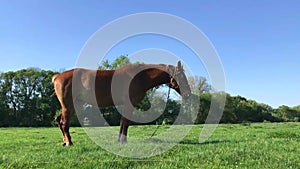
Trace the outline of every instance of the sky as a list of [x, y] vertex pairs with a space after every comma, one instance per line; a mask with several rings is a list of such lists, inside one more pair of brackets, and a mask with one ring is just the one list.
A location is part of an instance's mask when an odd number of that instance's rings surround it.
[[[232, 95], [238, 95], [267, 104], [275, 108], [281, 105], [293, 106], [300, 105], [300, 14], [300, 2], [296, 0], [278, 1], [267, 0], [253, 1], [236, 1], [232, 0], [224, 1], [160, 1], [156, 0], [150, 1], [109, 1], [57, 0], [0, 0], [0, 72], [13, 71], [25, 68], [32, 67], [56, 71], [73, 68], [76, 64], [79, 54], [89, 38], [98, 30], [118, 18], [137, 13], [150, 12], [158, 12], [170, 14], [182, 18], [195, 26], [204, 33], [214, 47], [220, 59], [224, 71], [226, 83], [226, 92]], [[154, 35], [132, 37], [121, 42], [111, 49], [104, 58], [111, 60], [120, 55], [130, 55], [141, 52], [143, 49], [158, 48], [178, 56], [183, 57], [194, 72], [208, 78], [205, 66], [199, 62], [194, 62], [191, 58], [195, 57], [193, 51], [183, 44], [173, 39]], [[119, 31], [124, 31], [121, 27]]]

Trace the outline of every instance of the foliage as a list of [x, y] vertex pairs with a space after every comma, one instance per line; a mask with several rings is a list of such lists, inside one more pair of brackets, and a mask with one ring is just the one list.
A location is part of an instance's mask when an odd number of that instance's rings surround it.
[[300, 110], [299, 108], [300, 106], [298, 106], [291, 108], [287, 106], [283, 105], [281, 106], [277, 109], [275, 110], [274, 115], [279, 118], [283, 120], [284, 121], [292, 122], [295, 121], [300, 122]]
[[247, 100], [246, 98], [239, 96], [231, 96], [227, 93], [227, 98], [224, 110], [223, 116], [221, 120], [221, 122], [228, 123], [234, 123], [255, 122], [265, 122], [263, 121], [278, 122], [282, 120], [278, 118], [273, 116], [274, 112], [273, 108], [265, 104], [257, 103], [256, 101], [252, 100]]
[[[300, 168], [300, 123], [261, 123], [247, 125], [233, 124], [223, 124], [219, 125], [212, 135], [206, 142], [202, 143], [198, 142], [199, 135], [203, 128], [203, 125], [195, 125], [181, 142], [165, 153], [148, 158], [138, 159], [134, 159], [118, 156], [102, 148], [92, 141], [85, 132], [83, 128], [71, 128], [70, 130], [74, 139], [74, 147], [63, 147], [60, 145], [61, 139], [60, 131], [55, 128], [0, 128], [0, 168], [5, 168], [9, 169], [16, 168], [110, 168], [170, 168], [207, 168], [211, 169], [228, 168]], [[156, 127], [151, 125], [149, 126], [133, 126], [129, 128], [130, 132], [128, 140], [128, 144], [132, 144], [130, 138], [146, 138], [151, 136]], [[162, 132], [170, 128], [168, 125], [159, 127], [158, 132]], [[101, 137], [105, 140], [111, 141], [107, 138]], [[116, 135], [114, 140], [116, 143], [117, 136]], [[120, 149], [124, 146], [128, 145], [120, 145]], [[118, 126], [113, 129], [118, 130]]]
[[122, 55], [117, 58], [111, 63], [109, 63], [109, 61], [107, 59], [103, 61], [101, 65], [100, 65], [98, 69], [103, 70], [111, 70], [116, 69], [123, 66], [130, 64], [132, 63], [130, 62], [129, 58], [124, 55]]
[[58, 107], [58, 102], [56, 98], [53, 94], [54, 90], [51, 81], [51, 79], [55, 72], [31, 68], [27, 69], [23, 69], [15, 72], [2, 73], [0, 76], [1, 81], [0, 82], [0, 103], [1, 108], [0, 113], [2, 117], [0, 121], [0, 126], [49, 126]]

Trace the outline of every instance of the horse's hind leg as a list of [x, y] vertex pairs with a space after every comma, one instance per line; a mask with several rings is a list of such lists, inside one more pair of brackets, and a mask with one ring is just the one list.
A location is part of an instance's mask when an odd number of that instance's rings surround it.
[[71, 111], [70, 111], [67, 109], [63, 109], [62, 112], [62, 114], [60, 122], [60, 129], [62, 130], [64, 139], [63, 140], [63, 145], [70, 146], [72, 145], [71, 137], [69, 131], [70, 125]]
[[71, 137], [69, 132], [70, 122], [70, 116], [68, 111], [67, 110], [63, 110], [61, 114], [56, 117], [55, 120], [59, 126], [63, 136], [63, 140], [62, 145], [65, 146], [71, 146], [72, 144]]
[[63, 83], [59, 81], [55, 81], [54, 84], [55, 92], [60, 103], [62, 108], [62, 113], [56, 117], [55, 121], [57, 122], [62, 132], [63, 137], [63, 141], [62, 145], [64, 145], [68, 146], [72, 145], [71, 137], [69, 131], [71, 114], [72, 115], [74, 111], [72, 96], [72, 92], [69, 86], [67, 87], [62, 84]]
[[55, 121], [56, 123], [59, 127], [61, 131], [63, 136], [63, 140], [62, 145], [66, 145], [65, 140], [65, 135], [61, 124], [61, 120], [62, 114], [59, 114], [56, 118], [55, 116]]

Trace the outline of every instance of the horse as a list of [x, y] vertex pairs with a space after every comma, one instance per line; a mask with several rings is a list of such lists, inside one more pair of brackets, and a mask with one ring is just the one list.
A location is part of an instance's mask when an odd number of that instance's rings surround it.
[[118, 138], [118, 142], [121, 144], [127, 143], [127, 132], [134, 107], [145, 97], [148, 90], [152, 88], [163, 84], [167, 84], [183, 97], [183, 99], [187, 98], [192, 94], [182, 65], [180, 61], [178, 61], [177, 66], [161, 64], [130, 64], [114, 70], [92, 70], [80, 68], [77, 68], [57, 74], [52, 77], [52, 82], [54, 86], [55, 93], [61, 105], [62, 111], [55, 119], [63, 135], [63, 146], [71, 146], [72, 144], [71, 137], [69, 132], [71, 115], [75, 114], [75, 106], [79, 103], [86, 103], [100, 107], [123, 105], [124, 106], [120, 122], [120, 129]]

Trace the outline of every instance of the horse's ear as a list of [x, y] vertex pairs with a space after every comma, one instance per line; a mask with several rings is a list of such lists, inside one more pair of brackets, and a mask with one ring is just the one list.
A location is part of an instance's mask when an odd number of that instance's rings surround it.
[[177, 67], [181, 67], [181, 61], [178, 61], [177, 66]]
[[181, 65], [181, 61], [178, 61], [177, 65], [177, 69], [180, 70], [184, 69], [183, 68], [182, 63]]

